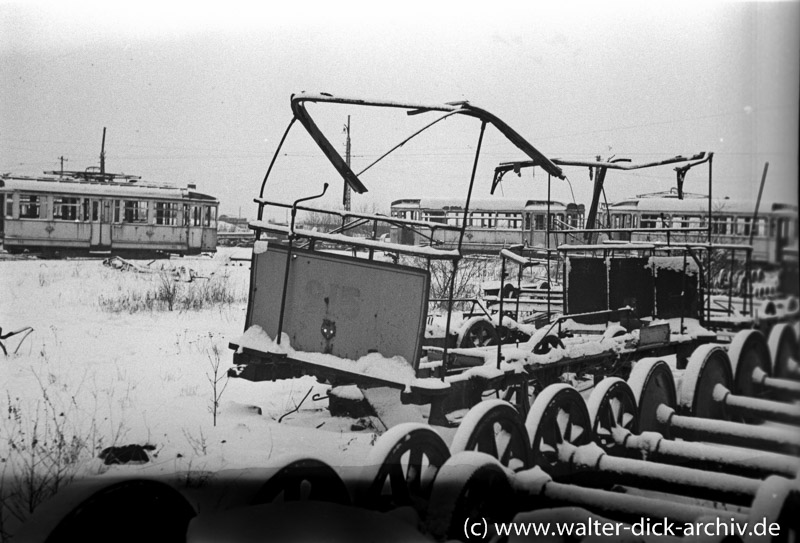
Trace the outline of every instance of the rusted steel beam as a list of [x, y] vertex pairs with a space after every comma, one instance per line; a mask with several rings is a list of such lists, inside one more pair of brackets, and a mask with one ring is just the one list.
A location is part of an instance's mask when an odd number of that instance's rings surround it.
[[518, 133], [503, 121], [488, 111], [465, 102], [460, 102], [432, 105], [386, 101], [334, 96], [327, 93], [308, 93], [302, 92], [291, 96], [291, 106], [294, 116], [305, 128], [334, 167], [355, 192], [364, 193], [367, 189], [312, 119], [305, 107], [306, 102], [343, 104], [406, 109], [409, 115], [435, 111], [458, 114], [479, 119], [484, 123], [491, 124], [519, 149], [529, 157], [531, 164], [539, 166], [550, 174], [560, 178], [564, 177], [563, 171]]

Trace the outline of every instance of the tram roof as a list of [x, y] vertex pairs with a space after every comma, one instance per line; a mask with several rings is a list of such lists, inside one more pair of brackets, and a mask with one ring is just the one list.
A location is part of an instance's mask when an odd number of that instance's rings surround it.
[[[470, 202], [470, 210], [475, 211], [487, 210], [492, 211], [504, 211], [519, 212], [523, 210], [547, 210], [547, 200], [535, 200], [515, 198], [473, 198]], [[465, 203], [465, 198], [430, 197], [417, 199], [400, 199], [392, 202], [392, 208], [405, 207], [424, 209], [442, 209], [463, 210]], [[556, 210], [565, 209], [566, 205], [562, 202], [551, 200], [551, 206]]]
[[[657, 213], [687, 213], [708, 214], [708, 198], [694, 198], [681, 199], [669, 197], [663, 198], [630, 198], [609, 205], [609, 210], [636, 210], [642, 212], [651, 211]], [[755, 209], [755, 202], [746, 200], [714, 199], [712, 203], [712, 214], [739, 213], [753, 213]], [[798, 206], [779, 202], [762, 202], [759, 208], [759, 212], [785, 213], [789, 215], [797, 215]]]
[[18, 191], [53, 194], [67, 194], [79, 196], [98, 196], [132, 198], [168, 199], [180, 199], [201, 200], [218, 203], [217, 199], [210, 195], [198, 192], [188, 187], [177, 187], [170, 185], [143, 184], [132, 182], [123, 183], [115, 182], [91, 182], [68, 178], [5, 176], [0, 179], [0, 192]]

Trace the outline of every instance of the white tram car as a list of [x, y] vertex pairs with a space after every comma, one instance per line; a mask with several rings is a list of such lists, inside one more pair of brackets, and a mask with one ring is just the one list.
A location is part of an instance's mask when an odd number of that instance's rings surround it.
[[[667, 241], [666, 234], [657, 229], [670, 229], [670, 240], [674, 242], [696, 241], [705, 242], [708, 238], [708, 216], [709, 204], [707, 196], [699, 195], [687, 196], [683, 199], [678, 199], [676, 194], [644, 195], [628, 199], [609, 205], [603, 213], [611, 239], [627, 241]], [[783, 259], [784, 248], [798, 244], [798, 205], [783, 203], [761, 202], [757, 218], [753, 222], [754, 202], [725, 199], [713, 199], [711, 205], [711, 235], [713, 243], [753, 245], [752, 259], [756, 262], [778, 263]], [[677, 229], [688, 229], [685, 233], [674, 231]]]
[[[504, 247], [519, 244], [531, 247], [545, 247], [548, 230], [550, 237], [550, 247], [579, 240], [570, 230], [584, 227], [584, 206], [553, 201], [540, 200], [493, 198], [489, 199], [474, 199], [470, 202], [463, 248], [466, 252], [495, 252]], [[432, 231], [424, 228], [414, 228], [408, 225], [392, 225], [390, 234], [391, 242], [412, 245], [434, 245], [451, 248], [458, 244], [459, 231], [464, 219], [464, 200], [453, 198], [396, 199], [391, 206], [391, 215], [396, 218], [425, 221], [443, 226]], [[550, 219], [549, 230], [547, 225], [548, 206]]]
[[141, 183], [139, 177], [89, 171], [84, 172], [68, 172], [66, 176], [30, 177], [5, 175], [0, 178], [0, 232], [5, 250], [14, 255], [25, 251], [50, 256], [72, 254], [90, 254], [149, 255], [161, 253], [192, 254], [215, 251], [217, 243], [217, 219], [218, 199], [198, 192], [192, 183], [185, 188]]

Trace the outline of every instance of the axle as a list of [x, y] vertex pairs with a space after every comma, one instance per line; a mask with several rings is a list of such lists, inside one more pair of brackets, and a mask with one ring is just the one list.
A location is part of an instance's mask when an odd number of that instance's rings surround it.
[[657, 409], [657, 420], [666, 427], [671, 436], [694, 441], [705, 441], [767, 451], [787, 453], [796, 455], [800, 450], [800, 438], [795, 431], [764, 427], [726, 421], [708, 419], [678, 415], [672, 407], [662, 404]]

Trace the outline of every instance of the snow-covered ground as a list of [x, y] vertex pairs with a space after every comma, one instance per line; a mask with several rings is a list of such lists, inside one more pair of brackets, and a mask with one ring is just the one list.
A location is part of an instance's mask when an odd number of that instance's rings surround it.
[[[255, 383], [223, 377], [233, 361], [227, 342], [243, 333], [250, 263], [228, 259], [232, 255], [250, 257], [247, 250], [222, 248], [214, 257], [182, 258], [152, 264], [184, 265], [209, 278], [177, 283], [179, 290], [215, 286], [234, 300], [202, 309], [160, 308], [130, 312], [129, 307], [144, 306], [163, 284], [163, 273], [145, 274], [108, 268], [99, 260], [0, 260], [0, 325], [5, 333], [31, 325], [34, 331], [19, 344], [20, 334], [4, 341], [10, 355], [0, 360], [0, 410], [0, 457], [4, 498], [10, 495], [37, 453], [59, 451], [58, 465], [80, 478], [135, 474], [186, 474], [259, 466], [284, 455], [310, 453], [334, 466], [359, 466], [375, 438], [373, 430], [351, 431], [353, 420], [329, 416], [326, 400], [305, 402], [298, 412], [279, 418], [296, 407], [309, 390], [324, 396], [328, 388], [310, 377], [276, 382]], [[131, 444], [152, 445], [151, 462], [137, 465], [105, 466], [98, 455], [106, 446]], [[223, 385], [215, 427], [212, 414], [214, 366], [218, 361], [218, 392]], [[19, 519], [5, 511], [5, 531], [12, 532]]]

